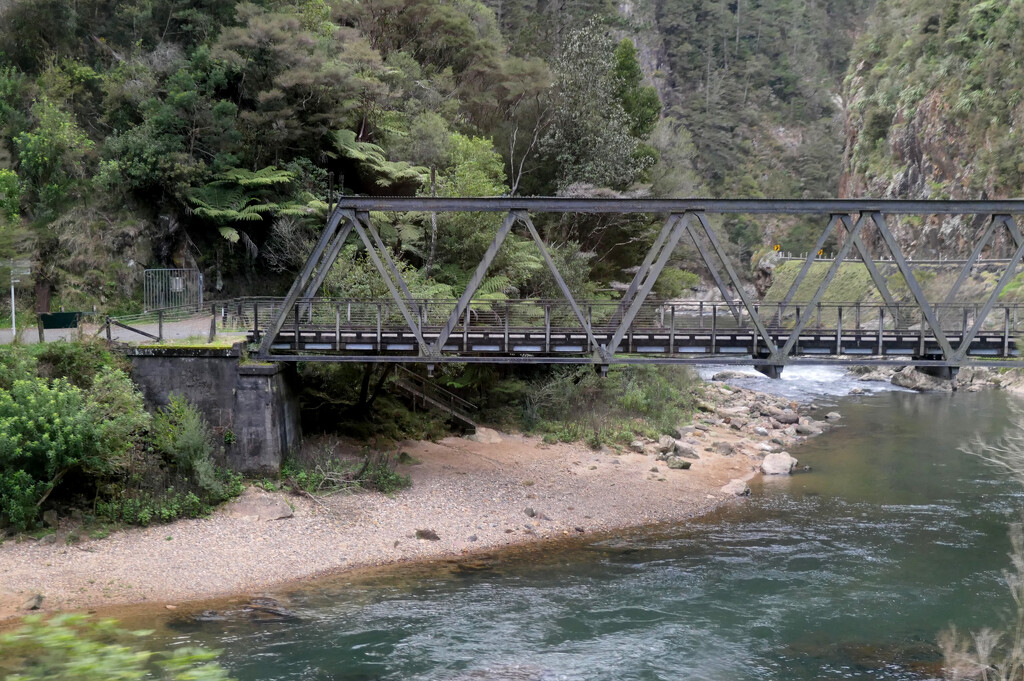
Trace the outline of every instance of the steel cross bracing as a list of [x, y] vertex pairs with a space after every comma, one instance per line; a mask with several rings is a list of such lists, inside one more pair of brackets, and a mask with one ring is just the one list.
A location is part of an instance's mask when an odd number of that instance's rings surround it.
[[[616, 363], [751, 363], [774, 376], [787, 364], [892, 363], [951, 368], [1001, 357], [1004, 365], [1024, 365], [1017, 356], [1018, 306], [1000, 304], [1000, 295], [1015, 276], [1024, 254], [1024, 238], [1011, 215], [1024, 213], [1024, 201], [764, 200], [496, 198], [394, 198], [346, 197], [335, 207], [315, 248], [283, 301], [262, 301], [263, 322], [254, 303], [252, 331], [260, 360], [433, 363], [588, 363], [604, 367]], [[620, 302], [578, 301], [566, 284], [532, 220], [531, 213], [647, 213], [664, 215], [664, 224]], [[370, 211], [505, 212], [505, 217], [458, 301], [415, 300], [371, 219]], [[773, 303], [752, 301], [707, 216], [739, 213], [778, 215], [819, 214], [826, 225], [783, 300]], [[900, 250], [886, 216], [974, 214], [985, 227], [957, 279], [941, 303], [931, 303]], [[557, 300], [482, 301], [473, 299], [509, 234], [518, 224], [538, 249], [563, 298]], [[373, 301], [331, 300], [316, 297], [329, 270], [354, 232], [391, 294], [389, 299]], [[725, 301], [715, 304], [651, 301], [653, 287], [681, 241], [693, 246]], [[957, 303], [957, 296], [996, 231], [1005, 228], [1017, 249], [985, 303]], [[822, 304], [827, 289], [845, 261], [865, 267], [883, 302], [877, 305], [855, 302]], [[811, 270], [818, 251], [834, 232], [842, 244], [810, 300], [798, 301], [795, 296]], [[894, 267], [909, 291], [909, 303], [896, 300], [880, 267]], [[888, 252], [878, 261], [863, 236], [873, 229]]]

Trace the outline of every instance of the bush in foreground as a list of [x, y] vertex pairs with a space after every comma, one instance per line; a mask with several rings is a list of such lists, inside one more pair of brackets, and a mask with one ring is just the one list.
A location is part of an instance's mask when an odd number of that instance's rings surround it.
[[155, 679], [161, 681], [231, 681], [226, 671], [216, 661], [217, 654], [197, 647], [179, 648], [172, 651], [156, 653], [141, 649], [140, 642], [149, 632], [140, 631], [130, 632], [118, 628], [114, 620], [96, 620], [84, 615], [70, 615], [64, 614], [45, 619], [39, 615], [26, 617], [21, 627], [8, 634], [0, 635], [0, 676], [11, 681], [128, 681], [138, 679]]

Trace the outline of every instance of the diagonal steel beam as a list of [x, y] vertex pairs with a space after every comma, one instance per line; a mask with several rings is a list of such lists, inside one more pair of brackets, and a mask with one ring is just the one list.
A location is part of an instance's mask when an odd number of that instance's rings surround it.
[[344, 225], [337, 233], [333, 241], [326, 251], [326, 256], [321, 262], [312, 280], [302, 295], [303, 298], [313, 298], [322, 285], [352, 230], [352, 222], [346, 221]]
[[945, 359], [951, 361], [954, 357], [954, 353], [950, 344], [942, 330], [933, 310], [894, 238], [883, 215], [879, 212], [871, 212], [870, 214], [883, 240], [886, 244], [899, 271], [903, 276], [927, 322], [932, 331]]
[[[777, 353], [778, 349], [760, 317], [759, 313], [743, 289], [742, 284], [733, 268], [729, 259], [714, 233], [703, 212], [696, 212], [695, 214], [705, 234], [723, 265], [752, 321], [765, 343], [765, 346], [773, 356]], [[688, 230], [696, 244], [698, 241], [696, 231], [691, 225]], [[710, 266], [710, 261], [706, 263]]]
[[671, 231], [661, 243], [663, 247], [657, 260], [650, 268], [649, 274], [636, 292], [620, 322], [607, 346], [609, 359], [615, 354], [625, 334], [650, 293], [658, 277], [664, 268], [683, 235], [689, 230], [690, 218], [689, 213], [682, 216], [673, 215], [665, 225], [671, 225]]
[[832, 214], [828, 224], [816, 242], [813, 250], [809, 252], [806, 260], [779, 307], [780, 314], [784, 314], [786, 308], [790, 303], [815, 261], [817, 253], [823, 248], [824, 244], [831, 232], [835, 227], [840, 218], [839, 214]]
[[518, 218], [514, 213], [509, 213], [506, 217], [477, 267], [466, 288], [430, 349], [432, 354], [439, 354], [462, 316], [470, 304], [473, 297], [482, 283], [489, 268]]
[[658, 236], [646, 255], [644, 260], [619, 304], [618, 315], [630, 304], [634, 296], [646, 277], [648, 272], [673, 228], [680, 218], [679, 214], [672, 214], [664, 224]]
[[[699, 239], [696, 231], [692, 226], [688, 231], [695, 246], [700, 256], [707, 267], [718, 288], [719, 289], [724, 301], [736, 319], [738, 324], [741, 322], [741, 313], [739, 309], [732, 300], [726, 285], [721, 276], [717, 268], [712, 262], [710, 255]], [[697, 213], [698, 217], [703, 213]]]
[[516, 211], [516, 218], [527, 227], [531, 235], [562, 293], [569, 304], [581, 326], [585, 332], [593, 348], [597, 348], [598, 354], [604, 359], [607, 355], [607, 350], [601, 348], [593, 333], [590, 323], [581, 311], [572, 294], [554, 263], [546, 246], [540, 237], [527, 212]]
[[[859, 234], [851, 237], [865, 267], [893, 317], [894, 320], [898, 320], [898, 307], [889, 289], [886, 281], [877, 268], [872, 257], [861, 236]], [[842, 216], [842, 222], [845, 229], [849, 234], [853, 227], [852, 219], [848, 216]]]
[[961, 287], [969, 276], [975, 263], [980, 257], [984, 249], [995, 230], [1000, 216], [993, 215], [981, 238], [977, 243], [955, 282], [943, 302], [947, 305], [953, 303]]
[[954, 359], [961, 362], [964, 358], [971, 343], [981, 329], [985, 320], [1002, 293], [1005, 287], [1015, 276], [1017, 267], [1024, 255], [1024, 241], [1012, 218], [1008, 215], [995, 216], [993, 224], [998, 221], [1007, 227], [1014, 239], [1017, 249], [993, 292], [982, 309], [977, 315], [974, 323], [969, 331], [965, 336], [956, 352]]
[[807, 313], [798, 320], [780, 352], [782, 358], [788, 357], [798, 341], [799, 337], [812, 318], [811, 311], [822, 299], [828, 287], [838, 272], [844, 259], [854, 247], [856, 239], [868, 218], [867, 214], [862, 216], [849, 232], [849, 236], [840, 249], [828, 270], [823, 280], [807, 305]]
[[[421, 355], [427, 355], [428, 347], [424, 340], [419, 326], [411, 313], [406, 299], [398, 289], [395, 283], [389, 275], [387, 266], [382, 261], [367, 232], [360, 220], [356, 219], [353, 224], [354, 228], [361, 239], [375, 267], [381, 275], [407, 324], [417, 341]], [[390, 269], [394, 269], [393, 262]], [[399, 281], [404, 285], [399, 276]]]
[[357, 220], [361, 221], [371, 236], [390, 273], [406, 298], [410, 306], [414, 306], [415, 302], [413, 297], [398, 269], [390, 255], [389, 250], [383, 242], [372, 222], [368, 213], [356, 213]]
[[339, 224], [344, 220], [349, 224], [355, 223], [355, 214], [350, 210], [336, 208], [330, 216], [318, 241], [299, 274], [290, 288], [278, 312], [269, 326], [257, 352], [257, 357], [266, 358], [270, 356], [271, 346], [286, 322], [291, 308], [295, 305], [318, 263], [321, 263], [325, 251], [338, 229]]

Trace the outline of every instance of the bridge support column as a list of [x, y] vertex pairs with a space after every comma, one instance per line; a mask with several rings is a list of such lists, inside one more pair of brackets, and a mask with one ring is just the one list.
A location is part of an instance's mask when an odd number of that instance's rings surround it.
[[780, 379], [785, 365], [755, 365], [755, 370], [769, 378], [774, 379]]

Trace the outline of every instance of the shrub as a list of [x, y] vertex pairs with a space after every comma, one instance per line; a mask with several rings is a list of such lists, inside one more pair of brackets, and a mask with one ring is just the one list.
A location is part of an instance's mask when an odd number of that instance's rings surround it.
[[91, 418], [87, 398], [81, 390], [59, 378], [50, 385], [41, 379], [15, 381], [10, 391], [0, 391], [0, 511], [16, 529], [25, 529], [36, 521], [40, 505], [65, 475], [75, 469], [80, 469], [91, 475], [107, 474], [113, 468], [102, 447], [103, 439], [100, 425]]
[[64, 377], [73, 385], [86, 390], [92, 388], [95, 378], [103, 375], [114, 368], [127, 368], [126, 360], [114, 356], [101, 341], [85, 342], [69, 342], [60, 341], [46, 344], [40, 348], [37, 354], [39, 376], [50, 378]]
[[182, 396], [172, 394], [168, 405], [160, 409], [153, 420], [152, 433], [153, 445], [179, 470], [190, 478], [204, 491], [219, 498], [225, 494], [225, 487], [212, 458], [214, 451], [212, 435], [200, 412]]
[[30, 379], [36, 377], [36, 359], [22, 345], [0, 346], [0, 390], [11, 390], [15, 381]]
[[21, 627], [0, 637], [0, 677], [23, 681], [39, 681], [57, 679], [80, 681], [115, 681], [147, 678], [162, 681], [230, 681], [225, 670], [215, 661], [217, 654], [197, 647], [185, 647], [166, 652], [154, 653], [141, 649], [138, 642], [149, 633], [142, 631], [127, 632], [118, 628], [114, 620], [96, 620], [84, 615], [61, 614], [46, 620], [39, 615], [26, 616]]

